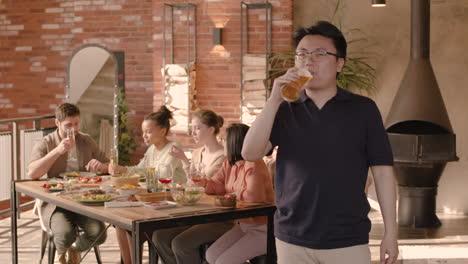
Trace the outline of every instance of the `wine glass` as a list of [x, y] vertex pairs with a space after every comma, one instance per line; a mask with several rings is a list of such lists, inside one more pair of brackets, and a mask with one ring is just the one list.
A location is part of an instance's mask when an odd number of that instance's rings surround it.
[[167, 200], [167, 194], [168, 190], [167, 190], [169, 185], [172, 181], [173, 175], [173, 170], [171, 166], [169, 165], [162, 165], [160, 166], [159, 167], [159, 179], [158, 179], [161, 184], [165, 185], [165, 200]]
[[201, 163], [193, 163], [193, 162], [190, 164], [188, 177], [195, 183], [199, 182], [200, 181], [205, 177], [204, 168], [203, 164]]

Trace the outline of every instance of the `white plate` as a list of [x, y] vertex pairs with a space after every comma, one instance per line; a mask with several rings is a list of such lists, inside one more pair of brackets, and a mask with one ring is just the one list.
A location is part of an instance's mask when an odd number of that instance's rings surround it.
[[148, 208], [155, 209], [160, 209], [167, 208], [176, 207], [177, 203], [170, 201], [157, 201], [155, 202], [150, 202], [144, 203], [144, 206]]
[[76, 196], [71, 198], [76, 201], [85, 205], [104, 205], [104, 202], [107, 202], [113, 200], [114, 198], [113, 196], [109, 196], [109, 198], [104, 200], [81, 200], [83, 199], [79, 196]]
[[53, 189], [43, 188], [45, 191], [50, 192], [60, 192], [65, 190], [63, 188], [59, 189]]
[[75, 200], [81, 203], [85, 205], [96, 206], [104, 205], [105, 202], [108, 202], [112, 200], [112, 198], [108, 200], [93, 201], [85, 200]]
[[[96, 173], [92, 172], [81, 172], [80, 170], [79, 174], [80, 172], [80, 176], [78, 177], [95, 177], [96, 175]], [[67, 173], [70, 173], [68, 172], [62, 172], [64, 173], [60, 173], [59, 176], [61, 177], [65, 177]], [[68, 177], [71, 178], [73, 177]]]

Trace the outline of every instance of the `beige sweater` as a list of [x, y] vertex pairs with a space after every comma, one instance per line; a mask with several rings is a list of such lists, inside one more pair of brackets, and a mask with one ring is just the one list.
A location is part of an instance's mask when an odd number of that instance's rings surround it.
[[[110, 162], [109, 160], [99, 148], [96, 142], [87, 134], [79, 132], [75, 137], [77, 154], [78, 163], [80, 171], [85, 171], [85, 165], [92, 159], [96, 159], [104, 163]], [[48, 135], [36, 142], [31, 154], [31, 162], [40, 159], [46, 155], [60, 144], [61, 140], [57, 129], [55, 132]], [[36, 200], [35, 209], [41, 220], [41, 224], [46, 228], [49, 229], [50, 218], [56, 207], [55, 205], [49, 204], [41, 200]], [[58, 158], [49, 170], [47, 174], [47, 178], [51, 178], [58, 177], [61, 172], [66, 172], [68, 153], [65, 153]]]

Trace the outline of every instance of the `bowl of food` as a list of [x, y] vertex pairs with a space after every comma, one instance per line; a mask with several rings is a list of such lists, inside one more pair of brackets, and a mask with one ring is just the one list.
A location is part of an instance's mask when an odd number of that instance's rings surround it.
[[135, 174], [133, 175], [115, 175], [111, 177], [111, 184], [115, 187], [117, 188], [121, 186], [127, 185], [131, 185], [138, 186], [138, 183], [140, 179], [140, 175]]
[[125, 185], [118, 187], [117, 190], [118, 191], [120, 195], [125, 196], [134, 195], [142, 191], [142, 189], [141, 189], [137, 186], [129, 184], [125, 184]]
[[203, 195], [204, 195], [205, 191], [204, 187], [186, 187], [184, 188], [175, 188], [171, 189], [171, 194], [174, 201], [181, 205], [194, 205], [199, 202], [199, 201]]
[[101, 185], [99, 188], [104, 191], [108, 192], [112, 192], [113, 188], [111, 185]]
[[215, 197], [215, 204], [216, 206], [229, 207], [236, 207], [237, 196], [233, 193], [228, 193], [230, 194], [226, 194], [223, 196], [219, 196]]
[[97, 189], [89, 189], [86, 193], [94, 195], [102, 194], [106, 194], [106, 191], [105, 190]]

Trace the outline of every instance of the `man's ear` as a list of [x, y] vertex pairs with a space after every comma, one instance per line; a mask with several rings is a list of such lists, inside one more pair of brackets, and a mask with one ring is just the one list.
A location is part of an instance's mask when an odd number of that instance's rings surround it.
[[342, 71], [345, 63], [345, 59], [343, 58], [338, 58], [337, 63], [337, 71], [336, 69], [337, 73], [338, 73]]
[[60, 121], [57, 119], [55, 119], [55, 124], [58, 128], [60, 124]]

